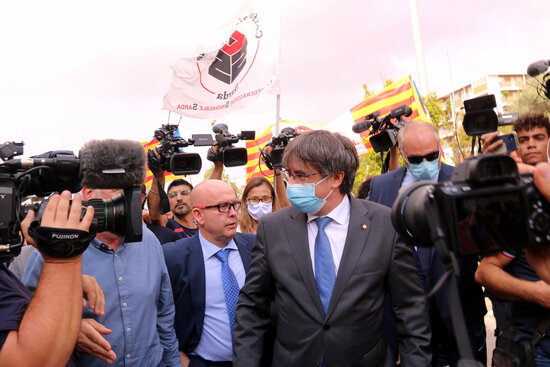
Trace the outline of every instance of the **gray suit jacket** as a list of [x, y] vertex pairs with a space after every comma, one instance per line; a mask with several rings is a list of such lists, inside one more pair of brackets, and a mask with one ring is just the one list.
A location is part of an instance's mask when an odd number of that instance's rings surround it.
[[405, 366], [429, 366], [431, 359], [429, 322], [424, 302], [415, 303], [424, 297], [410, 251], [392, 227], [389, 209], [378, 204], [350, 197], [351, 212], [347, 238], [328, 311], [325, 315], [316, 286], [308, 244], [306, 215], [290, 207], [264, 217], [260, 222], [252, 254], [253, 260], [238, 302], [234, 331], [234, 366], [258, 366], [263, 348], [263, 337], [269, 322], [269, 300], [274, 298], [278, 311], [277, 334], [274, 349], [273, 366], [321, 366], [324, 360], [327, 367], [338, 366], [392, 366], [382, 332], [382, 323], [385, 293], [389, 292], [398, 323], [401, 359]]

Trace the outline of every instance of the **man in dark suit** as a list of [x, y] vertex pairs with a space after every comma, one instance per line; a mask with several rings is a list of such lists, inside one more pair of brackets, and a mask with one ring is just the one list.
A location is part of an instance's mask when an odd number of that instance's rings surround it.
[[[413, 121], [404, 126], [398, 134], [398, 142], [402, 156], [406, 166], [373, 178], [369, 195], [366, 199], [391, 207], [397, 197], [400, 188], [420, 180], [429, 180], [441, 182], [449, 180], [454, 168], [440, 161], [440, 141], [438, 132], [433, 124], [421, 121]], [[458, 285], [468, 330], [476, 359], [485, 364], [486, 360], [484, 317], [486, 313], [483, 291], [475, 282], [474, 277], [478, 261], [476, 257], [459, 259], [460, 276]], [[446, 289], [443, 287], [435, 294], [434, 298], [428, 301], [432, 332], [433, 366], [437, 366], [443, 360], [454, 367], [459, 357], [453, 331]], [[422, 284], [426, 293], [430, 291], [441, 277], [445, 270], [434, 248], [419, 248], [413, 249], [415, 262], [417, 266]], [[395, 344], [390, 340], [390, 344]]]
[[300, 135], [287, 146], [282, 160], [287, 188], [287, 196], [292, 206], [263, 217], [259, 224], [250, 270], [239, 298], [235, 321], [233, 362], [235, 366], [259, 366], [263, 347], [263, 339], [270, 320], [269, 300], [273, 298], [278, 312], [277, 330], [273, 356], [273, 366], [392, 366], [382, 334], [384, 295], [389, 292], [397, 316], [403, 363], [410, 366], [427, 366], [431, 360], [429, 324], [421, 286], [417, 277], [411, 253], [391, 225], [389, 209], [377, 204], [355, 198], [350, 195], [358, 165], [358, 158], [353, 142], [339, 134], [316, 129]]
[[183, 362], [193, 366], [231, 366], [232, 354], [232, 331], [235, 309], [239, 288], [243, 285], [251, 260], [251, 251], [255, 235], [237, 233], [238, 212], [240, 204], [231, 185], [220, 180], [206, 180], [195, 187], [190, 195], [194, 217], [199, 229], [199, 235], [162, 245], [173, 291], [176, 311], [175, 320], [175, 329]]

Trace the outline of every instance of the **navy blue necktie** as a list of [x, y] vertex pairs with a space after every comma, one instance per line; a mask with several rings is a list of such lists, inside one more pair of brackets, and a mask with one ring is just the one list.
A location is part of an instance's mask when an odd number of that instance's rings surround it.
[[228, 262], [228, 258], [230, 250], [224, 249], [219, 251], [215, 254], [216, 258], [222, 262], [221, 270], [221, 274], [228, 316], [230, 327], [232, 337], [233, 335], [233, 331], [236, 307], [239, 295], [239, 291], [240, 289], [235, 275], [229, 266]]
[[314, 257], [316, 282], [320, 297], [325, 313], [327, 312], [335, 282], [336, 277], [335, 266], [333, 259], [332, 252], [329, 239], [324, 229], [331, 221], [331, 218], [327, 217], [320, 217], [315, 219], [318, 227], [318, 232], [315, 241]]

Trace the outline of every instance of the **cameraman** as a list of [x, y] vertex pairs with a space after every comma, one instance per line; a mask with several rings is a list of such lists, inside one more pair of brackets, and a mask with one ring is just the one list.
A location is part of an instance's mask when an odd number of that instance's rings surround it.
[[[499, 333], [498, 338], [508, 338], [501, 333], [513, 333], [513, 338], [516, 343], [529, 341], [533, 336], [548, 314], [547, 310], [550, 306], [550, 285], [541, 280], [533, 268], [529, 263], [524, 252], [520, 250], [511, 250], [490, 254], [484, 257], [480, 264], [476, 273], [476, 281], [487, 289], [496, 299], [492, 299]], [[519, 145], [518, 154], [524, 164], [523, 171], [529, 170], [534, 172], [534, 166], [542, 162], [547, 162], [547, 145], [550, 132], [550, 121], [543, 115], [523, 115], [514, 124], [514, 129], [518, 136]], [[535, 350], [534, 357], [536, 366], [547, 366], [550, 362], [550, 336], [544, 335], [537, 344], [530, 346]], [[498, 132], [482, 135], [483, 153], [492, 153], [503, 142], [492, 142], [498, 136]], [[541, 186], [541, 173], [534, 177], [539, 179], [536, 183]], [[542, 166], [538, 172], [546, 172]]]
[[193, 187], [187, 180], [179, 179], [172, 181], [168, 187], [167, 193], [171, 212], [174, 218], [168, 218], [160, 212], [161, 205], [160, 188], [164, 186], [165, 181], [164, 172], [161, 168], [154, 167], [149, 160], [149, 167], [153, 173], [152, 184], [148, 194], [147, 200], [150, 217], [153, 223], [169, 228], [178, 234], [179, 238], [184, 238], [191, 237], [196, 234], [198, 230], [193, 218], [192, 212], [191, 199], [190, 195]]
[[[0, 268], [0, 366], [61, 366], [68, 362], [76, 342], [80, 326], [82, 307], [82, 255], [68, 258], [55, 258], [44, 255], [44, 265], [39, 284], [33, 297], [29, 290], [1, 263]], [[69, 213], [70, 193], [66, 190], [60, 195], [55, 195], [50, 198], [41, 221], [41, 227], [73, 229], [87, 231], [93, 218], [93, 208], [89, 207], [81, 221], [81, 199], [75, 196]], [[30, 212], [21, 224], [25, 233], [34, 217], [34, 213]]]

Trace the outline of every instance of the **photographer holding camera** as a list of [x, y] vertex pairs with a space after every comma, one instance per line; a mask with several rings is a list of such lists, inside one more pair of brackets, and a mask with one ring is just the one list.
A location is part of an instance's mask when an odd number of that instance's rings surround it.
[[[77, 339], [82, 310], [82, 254], [66, 258], [55, 258], [44, 254], [44, 265], [34, 297], [4, 265], [0, 263], [0, 366], [62, 366], [68, 362]], [[43, 215], [40, 228], [49, 229], [51, 234], [60, 229], [71, 232], [80, 231], [88, 231], [94, 212], [93, 208], [88, 208], [85, 215], [81, 220], [81, 198], [74, 198], [69, 212], [70, 194], [67, 190], [60, 195], [55, 195], [51, 197]], [[25, 233], [35, 215], [30, 212], [21, 224]], [[50, 245], [46, 242], [38, 243], [39, 247]], [[74, 240], [63, 240], [69, 245]], [[38, 241], [46, 241], [43, 237]]]
[[[530, 348], [522, 347], [518, 349], [534, 350], [535, 366], [547, 366], [550, 362], [550, 335], [546, 335], [547, 324], [546, 319], [550, 320], [550, 314], [547, 309], [550, 308], [550, 285], [540, 279], [528, 260], [524, 251], [518, 249], [498, 252], [487, 255], [482, 260], [476, 273], [476, 281], [483, 286], [498, 299], [493, 299], [498, 332], [497, 345], [501, 343], [498, 339], [513, 338], [514, 342], [530, 346]], [[547, 163], [547, 146], [550, 133], [550, 121], [545, 115], [522, 115], [514, 124], [514, 129], [518, 136], [519, 147], [518, 154], [524, 164], [534, 166], [540, 163], [539, 174], [535, 176], [535, 182], [540, 190], [541, 180], [544, 176], [540, 174], [546, 172], [546, 167], [541, 162]], [[482, 135], [483, 147], [483, 153], [491, 153], [503, 142], [493, 142], [498, 135], [498, 131]], [[528, 250], [532, 254], [536, 254], [543, 249], [534, 247]], [[543, 335], [538, 342], [531, 339], [539, 332]], [[533, 256], [531, 260], [538, 264], [539, 256]]]
[[[76, 347], [78, 361], [84, 366], [99, 366], [105, 363], [121, 366], [125, 365], [148, 366], [175, 366], [181, 364], [177, 341], [173, 325], [175, 311], [169, 278], [160, 244], [155, 236], [145, 226], [141, 218], [141, 200], [139, 187], [145, 180], [145, 150], [139, 142], [124, 140], [114, 140], [88, 141], [81, 151], [82, 196], [85, 200], [104, 199], [119, 199], [120, 188], [137, 194], [128, 206], [118, 206], [108, 213], [109, 217], [118, 215], [122, 211], [126, 212], [123, 218], [133, 233], [115, 234], [116, 228], [102, 228], [84, 252], [82, 259], [82, 273], [95, 277], [105, 295], [105, 312], [103, 317], [84, 309]], [[44, 259], [36, 253], [32, 256], [22, 281], [31, 288], [36, 287], [40, 273], [43, 269]], [[106, 206], [114, 201], [103, 201]], [[107, 215], [102, 220], [108, 221]]]

